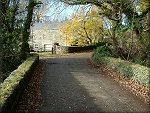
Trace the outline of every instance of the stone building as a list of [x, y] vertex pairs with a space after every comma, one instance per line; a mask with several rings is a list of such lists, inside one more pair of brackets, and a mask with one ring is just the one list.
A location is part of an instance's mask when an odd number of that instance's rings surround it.
[[63, 26], [63, 22], [55, 21], [51, 21], [49, 22], [40, 23], [36, 23], [31, 27], [31, 31], [29, 43], [31, 49], [35, 51], [52, 51], [52, 46], [53, 48], [54, 43], [59, 43], [59, 45], [64, 46], [66, 45], [64, 36], [59, 32], [59, 28], [62, 24]]

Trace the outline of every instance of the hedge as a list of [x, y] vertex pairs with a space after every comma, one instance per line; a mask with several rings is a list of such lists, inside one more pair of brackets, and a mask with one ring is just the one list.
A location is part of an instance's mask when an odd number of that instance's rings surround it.
[[6, 78], [3, 83], [0, 84], [0, 112], [11, 112], [9, 111], [13, 112], [14, 109], [20, 98], [20, 97], [24, 90], [27, 85], [27, 84], [31, 77], [31, 75], [35, 66], [38, 62], [39, 58], [38, 55], [34, 54], [31, 55], [15, 70], [9, 75], [10, 76]]
[[101, 54], [95, 51], [93, 54], [92, 58], [95, 63], [104, 65], [113, 70], [118, 72], [122, 75], [133, 81], [134, 81], [149, 88], [150, 86], [150, 81], [149, 83], [150, 77], [150, 68], [144, 66], [138, 65], [140, 64], [135, 64], [128, 61], [122, 60], [120, 58], [108, 57], [106, 56], [102, 57]]

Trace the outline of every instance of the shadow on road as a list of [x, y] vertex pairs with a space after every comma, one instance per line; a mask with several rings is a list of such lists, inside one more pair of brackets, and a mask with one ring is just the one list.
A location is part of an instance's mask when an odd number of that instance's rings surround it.
[[63, 112], [92, 112], [97, 113], [114, 112], [118, 113], [119, 112], [146, 112], [148, 109], [144, 104], [132, 97], [130, 93], [125, 91], [118, 86], [118, 84], [113, 83], [113, 81], [107, 79], [103, 76], [99, 76], [99, 74], [91, 67], [87, 65], [87, 61], [88, 57], [76, 56], [72, 57], [66, 56], [68, 57], [56, 58], [48, 58], [43, 60], [46, 60], [44, 75], [41, 88], [43, 101], [39, 112], [46, 112], [50, 113]]

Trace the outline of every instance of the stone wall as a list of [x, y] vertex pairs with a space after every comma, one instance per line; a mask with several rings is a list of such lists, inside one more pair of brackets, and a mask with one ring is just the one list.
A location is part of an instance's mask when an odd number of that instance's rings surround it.
[[53, 53], [56, 54], [62, 54], [71, 53], [82, 52], [91, 51], [96, 47], [94, 46], [54, 46], [53, 49]]
[[32, 76], [31, 76], [34, 70], [36, 65], [37, 65], [39, 60], [39, 56], [37, 55], [31, 55], [28, 59], [21, 64], [18, 68], [11, 73], [9, 77], [5, 79], [3, 83], [1, 85], [1, 92], [0, 97], [1, 95], [0, 106], [0, 113], [9, 113], [7, 112], [11, 113], [15, 112], [15, 110], [17, 103], [18, 103], [21, 96], [27, 85], [29, 80], [30, 80]]

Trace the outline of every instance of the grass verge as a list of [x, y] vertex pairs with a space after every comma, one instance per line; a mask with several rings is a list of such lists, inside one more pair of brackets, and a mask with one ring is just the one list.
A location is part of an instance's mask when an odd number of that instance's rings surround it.
[[150, 77], [150, 68], [144, 66], [138, 65], [140, 64], [135, 64], [128, 61], [122, 60], [119, 58], [108, 57], [104, 56], [106, 57], [102, 57], [98, 54], [100, 53], [94, 53], [92, 57], [92, 58], [95, 63], [104, 65], [113, 70], [118, 72], [125, 77], [129, 78], [128, 79], [138, 83], [145, 86], [146, 87], [150, 87], [149, 79]]
[[92, 61], [94, 65], [99, 67], [101, 74], [104, 74], [106, 76], [110, 76], [121, 85], [125, 87], [125, 88], [130, 90], [133, 94], [140, 98], [147, 104], [149, 104], [150, 96], [149, 98], [150, 90], [150, 68], [133, 63], [128, 61], [122, 60], [120, 58], [116, 58], [105, 56], [100, 55], [100, 53], [96, 52], [94, 52], [92, 57]]

